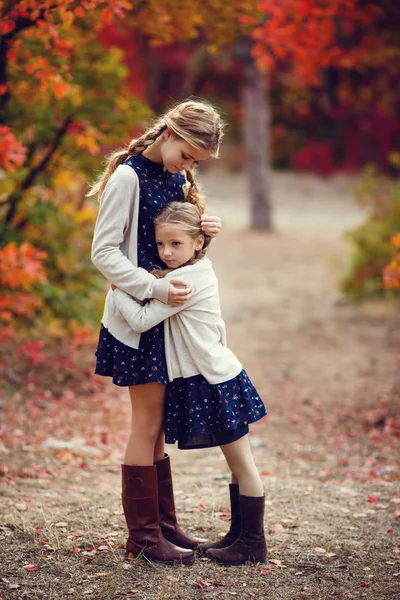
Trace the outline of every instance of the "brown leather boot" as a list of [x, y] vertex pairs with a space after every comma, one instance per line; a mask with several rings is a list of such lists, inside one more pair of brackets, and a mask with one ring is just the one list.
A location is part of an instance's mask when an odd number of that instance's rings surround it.
[[248, 562], [256, 562], [263, 563], [267, 562], [267, 548], [264, 533], [264, 519], [265, 497], [252, 497], [239, 495], [240, 508], [241, 512], [241, 531], [240, 535], [234, 543], [225, 548], [212, 548], [206, 551], [206, 556], [219, 563], [225, 565], [239, 565]]
[[165, 539], [161, 532], [158, 504], [157, 481], [157, 470], [155, 466], [132, 466], [122, 464], [122, 502], [129, 533], [126, 545], [126, 557], [143, 558], [159, 563], [170, 565], [178, 563], [187, 564], [193, 563], [195, 557], [193, 551], [176, 546]]
[[236, 484], [230, 484], [229, 487], [230, 496], [231, 518], [230, 529], [224, 537], [214, 542], [210, 542], [199, 545], [198, 550], [201, 554], [205, 554], [210, 548], [224, 548], [230, 546], [239, 537], [241, 530], [241, 519], [239, 499], [239, 486]]
[[157, 469], [158, 485], [158, 498], [161, 530], [165, 539], [174, 544], [182, 548], [187, 548], [192, 549], [196, 548], [199, 544], [207, 541], [206, 539], [196, 538], [185, 533], [181, 530], [177, 522], [174, 502], [172, 477], [169, 456], [165, 455], [163, 459], [154, 463]]

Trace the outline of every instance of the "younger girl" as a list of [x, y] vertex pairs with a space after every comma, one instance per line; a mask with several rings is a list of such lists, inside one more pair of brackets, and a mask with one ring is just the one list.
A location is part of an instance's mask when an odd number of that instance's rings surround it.
[[[153, 217], [172, 200], [204, 206], [191, 171], [195, 163], [217, 155], [222, 134], [221, 120], [214, 108], [206, 102], [188, 100], [177, 105], [160, 118], [137, 139], [133, 139], [128, 147], [114, 152], [110, 157], [105, 170], [91, 191], [91, 195], [99, 194], [101, 198], [92, 247], [92, 261], [107, 280], [140, 300], [155, 298], [166, 305], [181, 306], [191, 297], [192, 289], [175, 287], [173, 278], [158, 279], [150, 273], [159, 262], [154, 234]], [[164, 454], [163, 416], [167, 377], [164, 348], [164, 330], [162, 322], [140, 335], [132, 330], [126, 322], [115, 315], [110, 290], [107, 294], [97, 350], [96, 374], [111, 377], [115, 385], [128, 387], [132, 413], [131, 429], [122, 466], [122, 502], [129, 533], [126, 544], [127, 554], [167, 564], [194, 562], [194, 549], [202, 540], [186, 534], [179, 527], [176, 519], [169, 457]], [[203, 215], [202, 230], [212, 236], [219, 232], [220, 219]]]
[[161, 280], [182, 277], [194, 290], [192, 297], [182, 306], [171, 307], [155, 299], [142, 304], [114, 286], [111, 299], [113, 313], [135, 331], [143, 333], [165, 321], [165, 348], [169, 382], [165, 421], [167, 444], [177, 441], [181, 448], [205, 447], [220, 445], [232, 473], [231, 496], [232, 519], [230, 532], [221, 540], [213, 544], [203, 544], [200, 548], [209, 558], [226, 565], [237, 565], [249, 561], [266, 562], [266, 546], [263, 523], [265, 505], [262, 484], [251, 453], [248, 438], [248, 424], [262, 418], [266, 413], [263, 403], [237, 358], [226, 346], [225, 326], [221, 317], [217, 280], [210, 261], [205, 255], [210, 239], [201, 231], [201, 214], [198, 208], [188, 203], [170, 202], [155, 218], [155, 233], [159, 256], [168, 269], [154, 273]]

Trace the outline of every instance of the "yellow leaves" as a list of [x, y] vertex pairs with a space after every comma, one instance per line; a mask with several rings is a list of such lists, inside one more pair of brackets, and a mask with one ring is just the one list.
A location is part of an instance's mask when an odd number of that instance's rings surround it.
[[61, 213], [73, 220], [75, 224], [80, 226], [90, 224], [94, 222], [96, 214], [95, 208], [93, 206], [89, 205], [79, 210], [74, 206], [70, 204], [63, 204], [61, 208]]
[[75, 135], [75, 142], [78, 148], [91, 154], [95, 154], [100, 150], [100, 145], [96, 138], [100, 138], [99, 133], [96, 129], [92, 127], [88, 127], [85, 132], [86, 133]]
[[76, 213], [75, 218], [75, 222], [79, 225], [84, 225], [89, 224], [94, 222], [96, 214], [96, 212], [93, 206], [86, 206], [85, 208]]
[[72, 191], [76, 186], [76, 181], [74, 177], [71, 177], [71, 173], [70, 170], [62, 169], [58, 169], [55, 174], [53, 178], [53, 183], [52, 187], [56, 189], [64, 189], [68, 191]]

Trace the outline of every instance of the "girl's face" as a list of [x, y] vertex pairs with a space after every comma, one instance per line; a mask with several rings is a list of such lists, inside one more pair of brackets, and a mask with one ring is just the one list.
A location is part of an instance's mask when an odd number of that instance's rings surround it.
[[175, 269], [189, 261], [194, 256], [195, 252], [203, 247], [205, 237], [201, 235], [194, 239], [183, 229], [178, 225], [165, 223], [167, 224], [157, 225], [155, 229], [156, 242], [160, 259], [166, 264], [168, 268]]
[[200, 162], [209, 158], [211, 151], [199, 150], [184, 140], [175, 136], [168, 129], [163, 132], [162, 142], [160, 147], [161, 157], [164, 166], [169, 172], [174, 173], [185, 170], [187, 171]]

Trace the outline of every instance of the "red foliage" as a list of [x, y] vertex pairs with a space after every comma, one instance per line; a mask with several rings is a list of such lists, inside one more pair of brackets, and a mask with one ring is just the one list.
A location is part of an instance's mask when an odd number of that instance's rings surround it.
[[4, 126], [0, 126], [0, 167], [1, 167], [8, 171], [13, 171], [22, 165], [25, 159], [26, 149], [22, 144], [17, 141], [14, 135], [8, 127]]
[[[322, 175], [329, 175], [335, 172], [345, 172], [349, 173], [358, 172], [364, 165], [372, 162], [384, 169], [388, 168], [387, 157], [398, 145], [400, 130], [400, 120], [386, 113], [376, 105], [367, 112], [355, 119], [354, 110], [351, 106], [337, 106], [330, 112], [331, 134], [329, 140], [319, 140], [311, 139], [297, 152], [292, 155], [290, 160], [291, 166], [295, 169], [317, 172]], [[318, 119], [311, 117], [309, 124], [309, 129], [316, 129], [320, 123]]]
[[279, 62], [290, 61], [295, 77], [312, 85], [317, 85], [323, 70], [329, 67], [344, 68], [357, 68], [366, 62], [371, 53], [381, 46], [380, 34], [370, 28], [382, 17], [382, 10], [374, 3], [358, 3], [353, 0], [284, 0], [278, 2], [272, 0], [261, 0], [259, 7], [264, 16], [262, 24], [255, 28], [253, 35], [255, 41], [254, 54], [260, 68], [269, 70]]
[[148, 79], [148, 74], [146, 68], [145, 54], [143, 46], [143, 42], [138, 32], [131, 30], [124, 30], [111, 23], [107, 23], [99, 33], [99, 39], [106, 48], [116, 47], [122, 50], [124, 54], [124, 62], [129, 70], [128, 90], [143, 100], [146, 100], [146, 94]]

